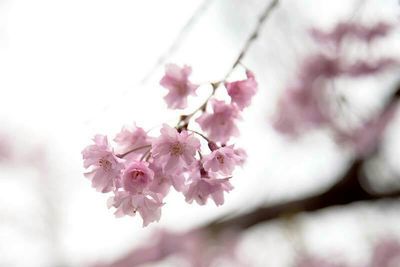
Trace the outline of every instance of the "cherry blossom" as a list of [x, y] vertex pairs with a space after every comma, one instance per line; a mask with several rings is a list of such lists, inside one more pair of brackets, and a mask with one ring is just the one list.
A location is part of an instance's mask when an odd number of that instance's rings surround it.
[[359, 157], [365, 157], [374, 152], [379, 141], [382, 137], [388, 125], [394, 117], [398, 108], [398, 104], [392, 104], [389, 108], [381, 113], [380, 116], [371, 119], [365, 122], [360, 126], [353, 130], [347, 133], [341, 132], [337, 134], [337, 141], [342, 144], [346, 144], [351, 145], [355, 152]]
[[369, 26], [365, 26], [357, 23], [347, 22], [343, 22], [338, 24], [331, 31], [325, 32], [316, 29], [312, 29], [311, 32], [312, 36], [320, 43], [332, 43], [337, 47], [341, 45], [343, 41], [346, 37], [355, 37], [359, 39], [368, 43], [383, 36], [387, 35], [392, 28], [388, 23], [380, 22]]
[[213, 112], [211, 113], [204, 113], [195, 121], [199, 124], [203, 131], [207, 132], [210, 139], [214, 141], [225, 143], [230, 140], [231, 136], [239, 136], [239, 131], [236, 125], [236, 120], [240, 118], [239, 110], [236, 105], [227, 104], [223, 101], [217, 100], [213, 100], [211, 101]]
[[170, 173], [168, 174], [163, 171], [162, 167], [159, 166], [155, 163], [151, 163], [153, 164], [150, 164], [150, 168], [154, 171], [154, 179], [151, 185], [150, 186], [150, 191], [158, 193], [165, 197], [168, 193], [171, 186], [173, 186], [176, 191], [180, 192], [184, 189], [185, 185], [185, 178], [182, 172]]
[[242, 110], [247, 107], [251, 104], [252, 97], [256, 94], [258, 88], [257, 87], [257, 83], [255, 79], [254, 75], [250, 70], [246, 71], [247, 79], [233, 82], [229, 82], [225, 83], [228, 93], [231, 98], [231, 102], [236, 104], [239, 108], [241, 110]]
[[200, 143], [198, 139], [191, 134], [186, 131], [185, 130], [179, 133], [177, 130], [165, 124], [164, 124], [161, 130], [161, 136], [153, 141], [151, 154], [154, 158], [160, 161], [163, 167], [164, 171], [169, 172], [178, 169], [178, 170], [188, 166], [192, 164], [195, 159], [195, 155], [200, 147]]
[[108, 204], [109, 207], [115, 207], [116, 209], [115, 216], [120, 217], [125, 215], [134, 216], [138, 211], [143, 219], [143, 226], [147, 226], [150, 222], [159, 221], [161, 214], [161, 208], [163, 204], [160, 198], [157, 194], [132, 194], [128, 192], [124, 191], [117, 191], [114, 196], [109, 199]]
[[129, 153], [129, 158], [136, 158], [141, 155], [148, 145], [149, 147], [151, 143], [151, 138], [147, 134], [141, 127], [137, 127], [135, 123], [131, 126], [124, 126], [119, 134], [118, 133], [114, 139], [119, 148], [120, 153]]
[[216, 178], [216, 176], [211, 174], [207, 172], [201, 167], [201, 162], [197, 166], [192, 169], [191, 177], [190, 182], [187, 187], [184, 193], [186, 202], [191, 203], [195, 201], [200, 205], [206, 205], [208, 198], [212, 198], [217, 206], [224, 204], [224, 192], [232, 191], [233, 187], [229, 181], [229, 178]]
[[108, 143], [107, 137], [102, 135], [96, 135], [93, 140], [95, 144], [87, 146], [82, 152], [84, 163], [84, 168], [91, 168], [91, 170], [84, 175], [92, 181], [92, 186], [97, 190], [103, 193], [109, 192], [113, 190], [118, 182], [120, 178], [121, 172], [124, 166], [121, 159], [116, 157]]
[[192, 71], [191, 67], [185, 65], [184, 67], [180, 67], [174, 64], [170, 64], [165, 66], [165, 76], [161, 79], [160, 84], [161, 85], [169, 90], [168, 94], [164, 98], [167, 103], [168, 107], [174, 109], [181, 109], [186, 108], [187, 104], [187, 97], [190, 95], [195, 95], [195, 91], [199, 87], [189, 81], [189, 77]]
[[[254, 75], [251, 71], [247, 71], [247, 80], [227, 82], [221, 81], [217, 84], [226, 84], [228, 92], [232, 98], [230, 104], [216, 98], [215, 92], [219, 87], [212, 83], [213, 92], [202, 105], [189, 114], [180, 116], [180, 121], [173, 127], [163, 123], [159, 134], [151, 135], [135, 123], [129, 126], [125, 126], [116, 136], [113, 144], [109, 144], [106, 136], [98, 135], [94, 138], [95, 144], [87, 147], [83, 152], [84, 167], [90, 169], [85, 175], [91, 179], [94, 187], [101, 192], [110, 192], [109, 208], [116, 208], [115, 216], [133, 216], [138, 212], [143, 220], [143, 227], [160, 219], [163, 201], [171, 191], [171, 187], [185, 196], [185, 200], [189, 203], [194, 201], [203, 206], [210, 197], [217, 206], [224, 204], [224, 193], [231, 191], [233, 187], [230, 182], [231, 176], [236, 166], [242, 166], [246, 159], [247, 155], [244, 149], [225, 144], [233, 136], [238, 136], [239, 132], [236, 123], [240, 116], [242, 109], [248, 106], [257, 90], [257, 84]], [[165, 98], [169, 107], [173, 109], [186, 107], [187, 95], [194, 95], [198, 86], [193, 84], [188, 80], [192, 69], [186, 65], [182, 68], [172, 64], [166, 66], [166, 73], [160, 84], [170, 90]], [[204, 131], [198, 131], [191, 128], [190, 121], [195, 118]], [[209, 103], [212, 107], [212, 112], [206, 112]], [[198, 136], [207, 141], [201, 143]], [[208, 155], [202, 148], [203, 143], [205, 150], [210, 151]]]
[[122, 183], [124, 190], [133, 193], [140, 193], [150, 185], [154, 178], [154, 172], [148, 167], [148, 163], [133, 161], [124, 171], [122, 177]]
[[203, 157], [203, 164], [206, 171], [217, 172], [226, 175], [231, 175], [234, 169], [242, 160], [240, 156], [236, 154], [233, 145], [229, 146], [221, 147], [211, 152], [212, 153]]

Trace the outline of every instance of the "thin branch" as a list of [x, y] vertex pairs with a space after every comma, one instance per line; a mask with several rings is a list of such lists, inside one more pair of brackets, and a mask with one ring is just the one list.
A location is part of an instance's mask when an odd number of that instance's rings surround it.
[[272, 13], [276, 8], [278, 6], [279, 0], [274, 0], [268, 4], [259, 17], [256, 25], [250, 35], [246, 40], [243, 47], [236, 58], [234, 62], [227, 73], [224, 79], [220, 81], [212, 83], [213, 89], [212, 93], [210, 95], [201, 106], [196, 109], [191, 113], [187, 115], [182, 115], [178, 123], [177, 122], [177, 127], [180, 128], [187, 127], [190, 119], [196, 114], [200, 111], [204, 112], [206, 109], [209, 101], [214, 95], [216, 91], [220, 84], [226, 81], [226, 80], [231, 74], [236, 67], [240, 64], [242, 59], [246, 56], [251, 46], [257, 38], [262, 27], [266, 21]]
[[180, 31], [175, 39], [165, 52], [161, 54], [155, 63], [152, 67], [142, 79], [139, 84], [142, 85], [146, 83], [154, 74], [157, 69], [162, 65], [165, 64], [168, 59], [173, 54], [178, 50], [182, 42], [193, 27], [202, 16], [209, 6], [214, 0], [205, 0], [201, 5], [194, 13], [192, 17], [191, 17]]
[[273, 13], [271, 12], [275, 10], [279, 3], [279, 0], [274, 0], [270, 3], [269, 3], [261, 14], [254, 29], [246, 41], [244, 45], [244, 46], [231, 67], [225, 78], [229, 77], [233, 70], [239, 65], [241, 61], [246, 55], [254, 41], [256, 40], [259, 35], [259, 33], [267, 19]]

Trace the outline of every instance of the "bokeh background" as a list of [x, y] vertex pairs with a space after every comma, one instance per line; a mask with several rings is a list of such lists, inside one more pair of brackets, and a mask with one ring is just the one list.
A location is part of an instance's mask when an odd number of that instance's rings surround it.
[[[162, 98], [167, 91], [158, 85], [165, 63], [190, 64], [193, 69], [193, 79], [198, 82], [217, 81], [225, 76], [256, 24], [261, 11], [269, 4], [269, 0], [152, 0], [144, 1], [68, 0], [0, 0], [0, 146], [3, 152], [0, 163], [0, 267], [86, 266], [92, 262], [113, 260], [135, 246], [145, 243], [153, 231], [163, 228], [178, 230], [192, 229], [222, 215], [248, 211], [257, 206], [310, 194], [330, 185], [343, 170], [351, 157], [346, 148], [338, 147], [324, 131], [317, 131], [293, 142], [274, 132], [270, 123], [280, 94], [295, 76], [297, 68], [304, 58], [317, 49], [307, 31], [312, 27], [329, 29], [340, 21], [370, 22], [384, 20], [398, 25], [388, 39], [374, 50], [375, 55], [387, 54], [400, 58], [399, 5], [397, 0], [334, 1], [302, 0], [282, 0], [260, 31], [259, 37], [241, 63], [255, 72], [260, 91], [240, 122], [241, 136], [235, 143], [247, 150], [249, 157], [246, 166], [237, 172], [232, 180], [235, 190], [228, 194], [224, 206], [187, 204], [181, 195], [169, 194], [160, 222], [143, 229], [139, 218], [115, 218], [106, 205], [107, 196], [94, 191], [83, 175], [81, 152], [95, 133], [115, 135], [123, 125], [134, 122], [143, 127], [156, 129], [164, 122], [175, 123], [180, 113], [167, 110]], [[352, 262], [363, 262], [370, 253], [373, 241], [383, 236], [400, 237], [400, 206], [398, 201], [353, 204], [345, 208], [333, 208], [309, 215], [304, 214], [290, 220], [275, 220], [247, 231], [239, 245], [241, 255], [253, 266], [292, 266], [296, 254], [300, 249], [323, 255], [338, 255]], [[399, 76], [393, 72], [366, 80], [342, 82], [343, 91], [362, 114], [374, 111]], [[399, 171], [398, 117], [385, 135], [385, 162], [395, 171]], [[199, 89], [199, 99], [189, 102], [189, 107], [195, 107], [210, 93], [210, 87], [204, 86]], [[243, 70], [240, 66], [230, 78], [241, 77]], [[400, 185], [399, 181], [381, 181], [376, 184]], [[177, 266], [172, 263], [165, 262], [156, 266]]]

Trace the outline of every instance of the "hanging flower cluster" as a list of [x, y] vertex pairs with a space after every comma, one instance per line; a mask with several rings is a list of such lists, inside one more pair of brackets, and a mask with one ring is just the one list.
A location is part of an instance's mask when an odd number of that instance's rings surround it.
[[[232, 136], [238, 136], [239, 132], [237, 125], [242, 110], [250, 105], [251, 101], [257, 90], [257, 83], [252, 72], [246, 71], [246, 79], [233, 82], [222, 82], [212, 83], [213, 92], [202, 106], [188, 115], [182, 115], [178, 123], [174, 128], [164, 123], [158, 136], [151, 136], [143, 129], [135, 124], [130, 127], [125, 127], [114, 138], [114, 146], [110, 144], [107, 137], [102, 135], [96, 135], [93, 140], [94, 144], [88, 146], [82, 151], [84, 166], [88, 170], [84, 175], [91, 180], [93, 188], [102, 193], [112, 192], [108, 205], [116, 209], [115, 215], [119, 216], [140, 214], [143, 219], [143, 226], [160, 219], [164, 199], [170, 190], [171, 186], [178, 192], [182, 193], [189, 204], [194, 201], [203, 206], [210, 197], [218, 205], [222, 205], [224, 201], [224, 193], [231, 191], [233, 187], [230, 182], [235, 167], [243, 165], [246, 158], [245, 151], [228, 143]], [[189, 79], [191, 72], [191, 68], [187, 66], [180, 67], [174, 64], [166, 65], [166, 73], [159, 83], [169, 91], [164, 99], [170, 109], [182, 109], [187, 107], [187, 99], [189, 95], [195, 96], [199, 85], [193, 84]], [[229, 103], [215, 98], [215, 90], [225, 87], [230, 99]], [[203, 133], [189, 129], [189, 123], [198, 113], [202, 113], [195, 120], [203, 131]], [[208, 103], [211, 103], [212, 110], [207, 109]], [[199, 140], [204, 138], [205, 142]]]

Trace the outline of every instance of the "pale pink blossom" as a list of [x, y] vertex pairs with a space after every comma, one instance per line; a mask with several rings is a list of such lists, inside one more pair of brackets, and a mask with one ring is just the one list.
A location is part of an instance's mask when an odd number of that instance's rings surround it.
[[[140, 157], [146, 149], [146, 146], [150, 146], [151, 142], [150, 138], [145, 131], [141, 127], [137, 127], [135, 123], [131, 126], [124, 126], [120, 132], [115, 136], [114, 140], [118, 146], [120, 154], [126, 153], [132, 150], [136, 150], [128, 154], [126, 158], [130, 159]], [[142, 147], [142, 149], [137, 149]]]
[[221, 261], [229, 263], [229, 266], [238, 266], [242, 267], [247, 266], [238, 254], [237, 249], [239, 238], [236, 232], [227, 231], [211, 236], [209, 231], [199, 229], [195, 229], [185, 232], [172, 232], [164, 230], [160, 230], [154, 233], [150, 238], [151, 242], [145, 242], [144, 245], [137, 247], [113, 262], [107, 263], [97, 264], [91, 267], [130, 267], [157, 264], [163, 265], [163, 260], [171, 256], [183, 259], [188, 264], [180, 265], [178, 266], [202, 267], [207, 267], [218, 266]]
[[205, 171], [202, 167], [200, 162], [197, 162], [197, 164], [192, 165], [190, 176], [190, 181], [184, 193], [186, 202], [191, 203], [195, 200], [199, 205], [205, 205], [209, 197], [214, 201], [217, 206], [224, 204], [224, 192], [230, 192], [233, 188], [229, 181], [229, 178], [217, 178], [212, 174]]
[[275, 114], [273, 126], [277, 130], [282, 133], [294, 136], [298, 135], [302, 132], [311, 128], [324, 125], [330, 122], [330, 115], [325, 102], [324, 105], [324, 100], [321, 94], [323, 93], [320, 88], [312, 88], [299, 86], [301, 87], [296, 87], [287, 89], [279, 100], [276, 114]]
[[358, 156], [363, 157], [367, 156], [375, 151], [386, 129], [389, 124], [393, 119], [396, 113], [398, 106], [397, 104], [392, 104], [388, 109], [384, 111], [377, 117], [371, 119], [367, 121], [361, 126], [357, 128], [351, 132], [347, 133], [337, 132], [337, 139], [339, 143], [344, 144], [351, 145]]
[[148, 167], [148, 163], [139, 161], [132, 161], [126, 168], [123, 173], [122, 178], [122, 185], [125, 191], [136, 194], [137, 193], [142, 193], [152, 182], [154, 178], [154, 172]]
[[205, 170], [226, 175], [231, 175], [236, 166], [240, 164], [243, 159], [238, 156], [235, 152], [233, 146], [224, 146], [211, 152], [210, 154], [203, 157], [203, 165]]
[[187, 104], [187, 97], [190, 95], [195, 95], [195, 92], [198, 87], [199, 86], [194, 84], [188, 79], [192, 71], [191, 67], [187, 66], [180, 67], [174, 64], [168, 64], [165, 68], [165, 76], [161, 79], [160, 84], [161, 85], [169, 90], [168, 94], [164, 98], [166, 101], [169, 108], [176, 109], [181, 109], [186, 108]]
[[171, 186], [172, 185], [176, 191], [180, 192], [184, 189], [185, 185], [185, 178], [182, 171], [179, 171], [175, 173], [167, 173], [163, 171], [162, 167], [155, 163], [151, 163], [149, 167], [154, 171], [154, 179], [149, 188], [150, 191], [161, 194], [164, 198], [167, 195]]
[[378, 73], [383, 72], [392, 68], [397, 67], [399, 66], [399, 62], [391, 58], [382, 58], [374, 61], [370, 61], [360, 60], [356, 62], [345, 67], [344, 66], [343, 72], [347, 75], [356, 77], [361, 76], [372, 75]]
[[176, 129], [164, 124], [161, 130], [161, 136], [154, 140], [152, 146], [152, 150], [151, 152], [154, 159], [160, 162], [163, 167], [163, 170], [168, 173], [172, 173], [182, 169], [190, 165], [194, 162], [196, 153], [200, 148], [200, 141], [195, 137], [191, 134], [184, 130], [179, 133]]
[[340, 46], [343, 41], [346, 37], [355, 37], [359, 39], [368, 43], [374, 40], [384, 36], [388, 34], [392, 27], [388, 24], [383, 22], [379, 22], [373, 25], [369, 26], [365, 26], [360, 24], [349, 22], [342, 22], [344, 23], [339, 23], [330, 31], [324, 32], [316, 29], [312, 29], [311, 32], [312, 36], [319, 42], [324, 43], [333, 43], [336, 47]]
[[223, 101], [216, 100], [212, 100], [211, 103], [213, 111], [212, 113], [207, 112], [202, 114], [196, 121], [199, 124], [203, 131], [207, 132], [210, 139], [217, 142], [226, 143], [233, 136], [239, 136], [239, 131], [236, 125], [236, 122], [240, 117], [238, 106], [230, 104], [227, 104]]
[[400, 266], [400, 243], [396, 240], [390, 238], [386, 238], [381, 240], [375, 245], [370, 265], [367, 266], [369, 267], [391, 267]]
[[344, 263], [335, 261], [333, 260], [329, 260], [313, 256], [305, 255], [301, 257], [300, 257], [297, 262], [296, 261], [295, 267], [350, 267], [350, 266]]
[[161, 208], [163, 204], [159, 195], [151, 193], [147, 194], [132, 194], [128, 192], [124, 191], [117, 191], [114, 196], [109, 199], [108, 204], [109, 208], [114, 207], [116, 208], [115, 215], [117, 217], [121, 217], [126, 215], [130, 216], [134, 216], [138, 212], [143, 220], [143, 227], [154, 221], [159, 221], [161, 214]]
[[121, 171], [124, 167], [122, 160], [116, 157], [108, 143], [107, 137], [102, 135], [96, 135], [93, 140], [95, 144], [87, 146], [82, 152], [84, 162], [84, 166], [86, 169], [90, 168], [89, 172], [85, 173], [85, 176], [90, 179], [94, 188], [99, 191], [103, 193], [109, 192], [113, 190], [117, 185], [121, 175]]
[[258, 88], [256, 87], [258, 86], [253, 73], [248, 70], [246, 71], [247, 79], [233, 82], [229, 82], [225, 83], [226, 88], [228, 93], [231, 98], [231, 102], [236, 104], [239, 108], [241, 110], [242, 110], [250, 105], [253, 97], [256, 93]]
[[190, 183], [186, 192], [185, 193], [185, 199], [188, 203], [192, 203], [194, 199], [199, 205], [205, 205], [208, 199], [209, 198], [213, 198], [212, 199], [218, 207], [224, 203], [224, 192], [230, 192], [233, 188], [228, 179], [202, 178], [194, 180]]

